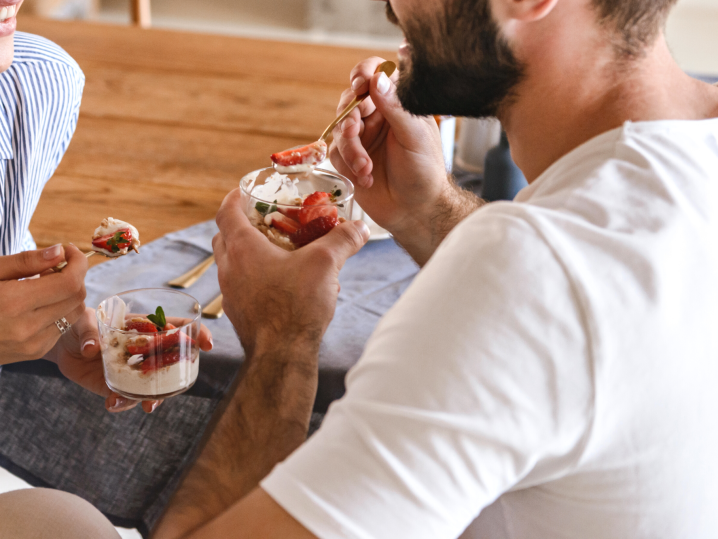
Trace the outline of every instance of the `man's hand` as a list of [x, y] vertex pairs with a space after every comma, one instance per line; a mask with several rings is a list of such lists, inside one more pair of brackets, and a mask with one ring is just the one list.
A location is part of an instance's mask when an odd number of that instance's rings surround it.
[[378, 224], [391, 232], [397, 240], [419, 264], [424, 264], [452, 227], [482, 204], [478, 198], [457, 188], [446, 172], [438, 126], [432, 117], [416, 117], [403, 109], [396, 94], [397, 72], [390, 79], [384, 74], [374, 74], [375, 68], [385, 60], [374, 57], [359, 63], [351, 73], [351, 88], [343, 93], [338, 109], [343, 109], [354, 97], [370, 92], [370, 96], [333, 131], [334, 139], [329, 154], [332, 162], [339, 172], [353, 180], [356, 186], [356, 200]]
[[[14, 255], [0, 257], [0, 364], [4, 364], [43, 358], [54, 346], [62, 335], [54, 322], [64, 317], [70, 324], [76, 323], [84, 313], [85, 286], [84, 281], [87, 270], [87, 259], [76, 247], [56, 245], [41, 251], [29, 251]], [[61, 273], [51, 273], [36, 279], [26, 279], [44, 273], [64, 260], [68, 263]]]
[[[369, 230], [363, 222], [345, 222], [318, 240], [291, 253], [271, 244], [267, 238], [250, 224], [241, 207], [239, 189], [226, 197], [216, 218], [220, 231], [213, 241], [225, 311], [237, 331], [247, 356], [237, 387], [209, 440], [173, 498], [153, 536], [160, 539], [177, 539], [207, 524], [254, 490], [271, 469], [305, 441], [316, 392], [319, 343], [334, 313], [339, 288], [338, 275], [347, 258], [358, 251], [369, 238]], [[276, 524], [283, 530], [302, 527], [275, 507]], [[225, 531], [215, 535], [211, 529], [200, 536], [225, 537]], [[265, 494], [264, 505], [272, 505]], [[258, 506], [250, 506], [257, 516]], [[305, 531], [301, 537], [312, 537]]]
[[[140, 401], [128, 399], [110, 391], [105, 382], [102, 358], [100, 348], [100, 339], [96, 321], [95, 310], [88, 308], [73, 326], [59, 341], [45, 358], [55, 362], [64, 376], [84, 388], [96, 394], [106, 398], [105, 406], [108, 411], [115, 413], [127, 411], [135, 407]], [[212, 346], [210, 332], [202, 325], [198, 341], [200, 348], [205, 351], [211, 350]], [[145, 412], [152, 413], [162, 401], [142, 401], [142, 407]], [[183, 324], [181, 320], [172, 319], [179, 325]]]
[[252, 226], [241, 208], [239, 190], [235, 190], [226, 197], [216, 218], [220, 231], [213, 242], [218, 268], [220, 286], [224, 296], [223, 308], [236, 329], [248, 357], [267, 350], [297, 342], [318, 346], [325, 331], [333, 316], [339, 289], [338, 275], [346, 260], [360, 249], [368, 239], [369, 231], [363, 222], [349, 222], [341, 224], [325, 236], [306, 246], [291, 253], [271, 244], [264, 235]]

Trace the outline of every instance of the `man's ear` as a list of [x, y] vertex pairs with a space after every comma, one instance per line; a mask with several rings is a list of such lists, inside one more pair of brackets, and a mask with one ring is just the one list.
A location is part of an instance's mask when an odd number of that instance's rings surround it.
[[497, 18], [505, 20], [513, 20], [523, 22], [537, 21], [547, 16], [556, 6], [559, 0], [491, 0], [493, 11], [498, 17]]

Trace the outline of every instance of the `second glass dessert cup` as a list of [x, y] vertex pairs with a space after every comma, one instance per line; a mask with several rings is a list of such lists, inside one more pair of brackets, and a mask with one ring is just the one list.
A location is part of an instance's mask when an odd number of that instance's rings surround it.
[[354, 187], [351, 181], [335, 172], [317, 168], [306, 172], [283, 174], [270, 167], [248, 173], [240, 182], [242, 208], [252, 224], [258, 229], [273, 243], [289, 251], [302, 247], [327, 233], [335, 226], [343, 221], [351, 219], [354, 200]]
[[127, 398], [138, 400], [155, 400], [167, 398], [181, 393], [192, 387], [198, 377], [200, 352], [198, 341], [200, 330], [201, 306], [192, 296], [178, 291], [164, 289], [141, 289], [124, 292], [106, 299], [100, 303], [96, 311], [106, 383], [111, 390]]

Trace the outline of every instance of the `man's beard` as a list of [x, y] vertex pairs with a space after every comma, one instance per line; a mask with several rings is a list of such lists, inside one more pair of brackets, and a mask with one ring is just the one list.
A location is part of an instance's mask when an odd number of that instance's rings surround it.
[[[417, 115], [449, 115], [473, 117], [489, 117], [499, 115], [502, 108], [509, 104], [514, 96], [514, 91], [523, 78], [525, 70], [500, 32], [490, 13], [489, 0], [447, 0], [448, 4], [442, 16], [426, 21], [421, 21], [416, 18], [403, 22], [402, 26], [411, 48], [411, 66], [403, 66], [397, 89], [398, 96], [405, 110]], [[388, 2], [387, 15], [390, 21], [399, 23]]]

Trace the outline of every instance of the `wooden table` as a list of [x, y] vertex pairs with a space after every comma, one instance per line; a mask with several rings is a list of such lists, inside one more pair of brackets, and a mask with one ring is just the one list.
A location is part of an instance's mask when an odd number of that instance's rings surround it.
[[[18, 29], [41, 35], [59, 44], [79, 63], [87, 78], [77, 131], [58, 170], [45, 189], [30, 227], [39, 247], [69, 242], [88, 250], [92, 233], [103, 217], [111, 216], [134, 223], [145, 243], [171, 232], [214, 217], [223, 199], [245, 173], [269, 165], [270, 153], [316, 139], [334, 117], [339, 96], [349, 83], [349, 73], [356, 62], [375, 54], [395, 60], [393, 52], [271, 41], [80, 22], [59, 22], [21, 15]], [[90, 262], [103, 262], [99, 256]]]

